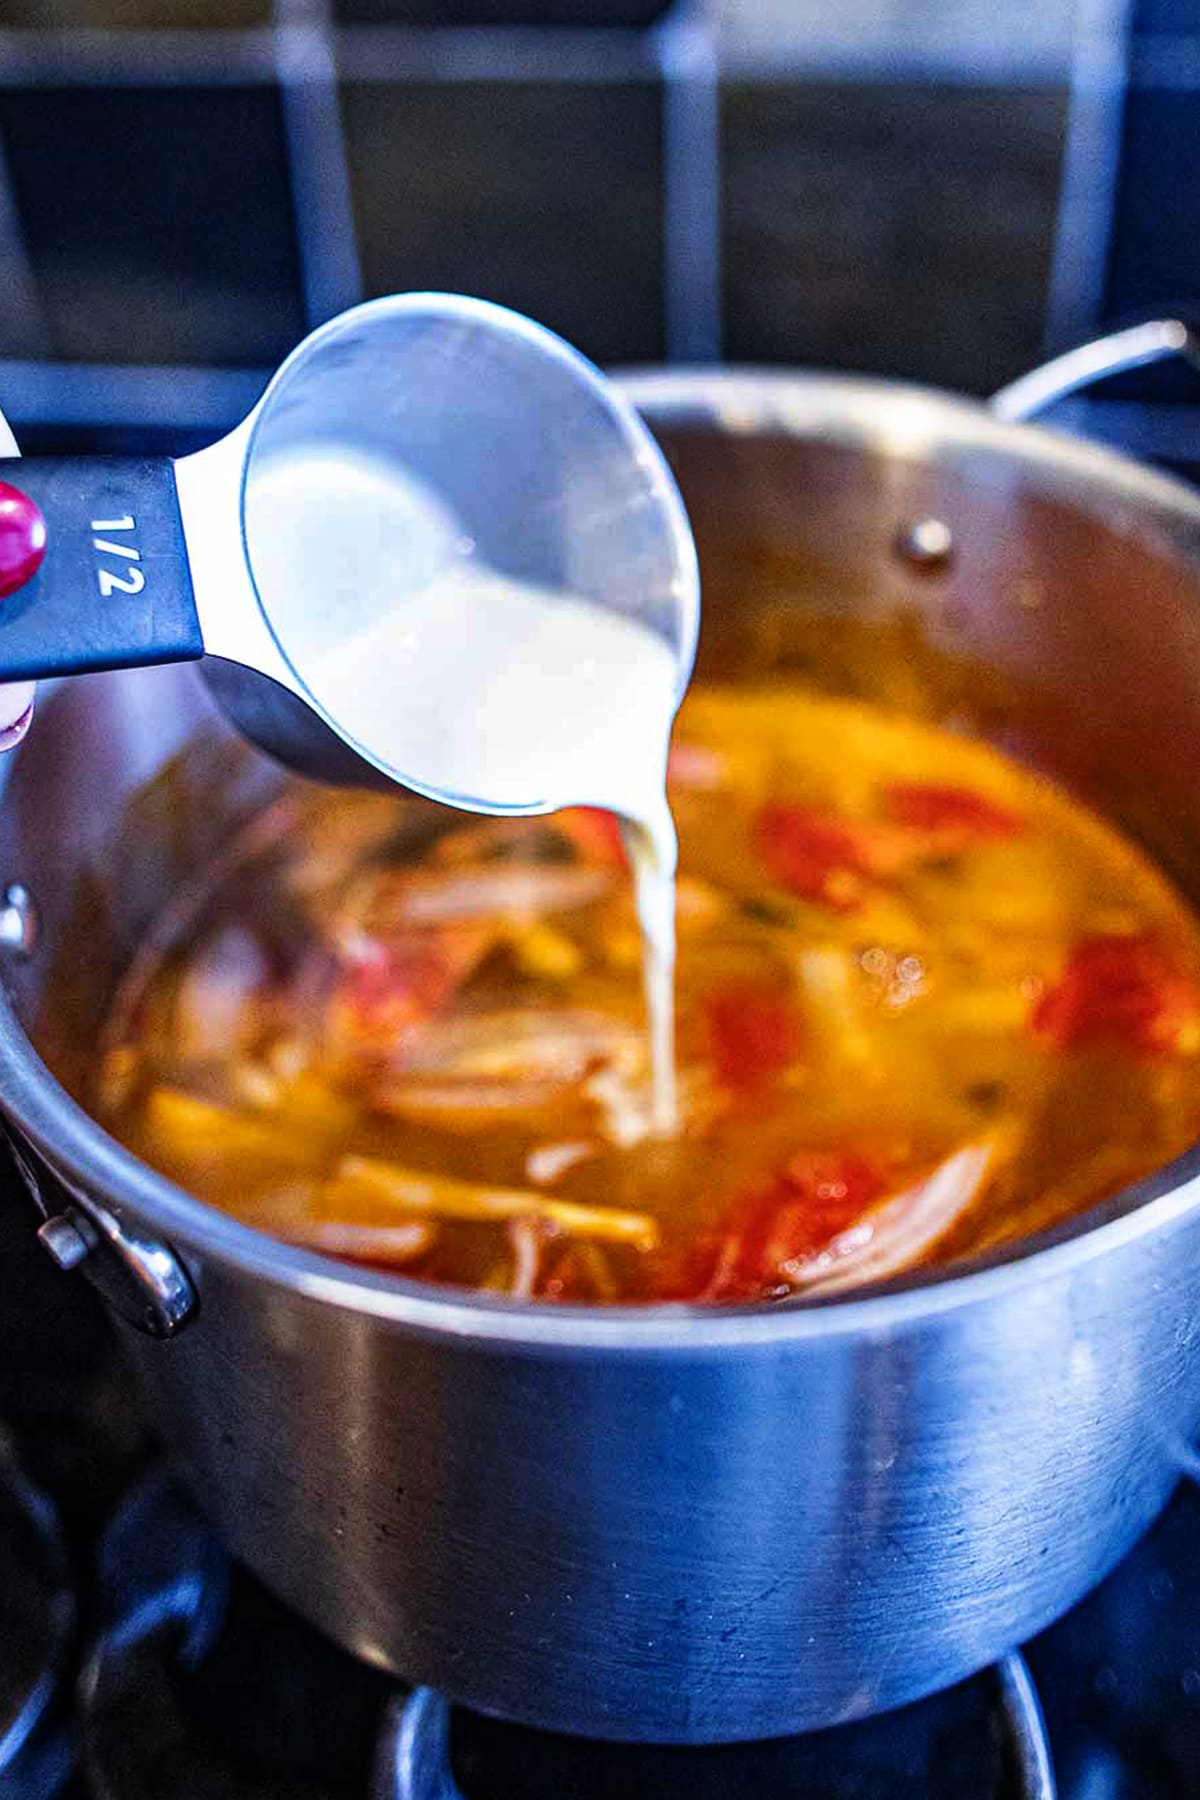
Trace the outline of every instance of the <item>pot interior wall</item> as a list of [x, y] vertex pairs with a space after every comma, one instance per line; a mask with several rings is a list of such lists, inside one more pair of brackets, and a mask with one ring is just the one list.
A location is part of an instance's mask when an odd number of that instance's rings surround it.
[[[1003, 450], [945, 448], [930, 457], [866, 453], [859, 447], [683, 431], [668, 444], [697, 534], [705, 582], [699, 676], [799, 676], [828, 692], [856, 694], [972, 729], [1062, 779], [1140, 837], [1192, 892], [1200, 892], [1200, 822], [1191, 770], [1200, 735], [1200, 537], [1187, 553], [1146, 515], [1098, 486], [1073, 498], [1046, 468], [1021, 463]], [[947, 564], [919, 568], [900, 553], [896, 541], [912, 522], [931, 518], [948, 526], [954, 548]]]
[[[869, 696], [926, 716], [954, 719], [1065, 779], [1143, 839], [1188, 890], [1200, 897], [1200, 809], [1195, 805], [1193, 769], [1200, 760], [1200, 569], [1165, 526], [1102, 483], [1056, 482], [1052, 465], [972, 442], [898, 451], [681, 424], [661, 431], [696, 529], [705, 591], [699, 678], [801, 676], [827, 691]], [[222, 842], [282, 785], [278, 769], [235, 738], [216, 713], [192, 668], [86, 678], [63, 687], [43, 710], [28, 746], [15, 757], [0, 818], [0, 876], [27, 884], [37, 900], [43, 929], [38, 954], [6, 972], [21, 1018], [55, 1074], [86, 1106], [102, 1018], [114, 983], [170, 897], [208, 872]], [[929, 515], [948, 525], [955, 546], [948, 564], [919, 569], [897, 552], [897, 533]], [[411, 800], [415, 831], [432, 809]]]

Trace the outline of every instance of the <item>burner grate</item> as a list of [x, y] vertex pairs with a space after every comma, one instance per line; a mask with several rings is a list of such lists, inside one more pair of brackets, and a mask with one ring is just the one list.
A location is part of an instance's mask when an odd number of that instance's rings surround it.
[[1055, 1800], [1050, 1755], [1036, 1692], [1022, 1658], [1015, 1655], [974, 1681], [892, 1715], [798, 1738], [756, 1744], [680, 1749], [594, 1742], [532, 1731], [457, 1711], [431, 1689], [398, 1695], [393, 1682], [334, 1648], [230, 1565], [211, 1532], [169, 1477], [153, 1474], [124, 1503], [100, 1547], [99, 1626], [86, 1656], [80, 1687], [81, 1756], [89, 1800], [358, 1800], [607, 1800], [653, 1792], [658, 1800], [710, 1800], [804, 1794], [806, 1800], [887, 1800], [920, 1792], [928, 1800]]
[[335, 1800], [365, 1795], [380, 1712], [394, 1683], [360, 1664], [304, 1625], [231, 1564], [210, 1529], [169, 1476], [155, 1472], [122, 1505], [99, 1547], [98, 1629], [85, 1654], [78, 1695], [80, 1758], [87, 1800]]
[[64, 1688], [75, 1625], [75, 1601], [57, 1521], [51, 1502], [25, 1477], [9, 1438], [0, 1432], [0, 1800], [50, 1800], [66, 1779], [70, 1758], [65, 1726]]
[[[805, 1738], [703, 1749], [665, 1749], [557, 1738], [449, 1708], [436, 1693], [399, 1694], [393, 1679], [336, 1649], [229, 1561], [187, 1498], [165, 1473], [150, 1473], [133, 1393], [103, 1356], [89, 1379], [44, 1360], [31, 1378], [28, 1338], [19, 1332], [20, 1351], [1, 1359], [8, 1418], [19, 1421], [16, 1441], [0, 1427], [0, 1800], [463, 1800], [624, 1800], [650, 1793], [658, 1800], [896, 1800], [1025, 1800], [1091, 1800], [1181, 1800], [1200, 1795], [1200, 1488], [1184, 1485], [1161, 1519], [1102, 1586], [1015, 1657], [963, 1686], [899, 1712]], [[77, 1636], [83, 1635], [82, 1672], [76, 1689]], [[99, 1521], [113, 1518], [98, 1544]]]
[[[1004, 1800], [1057, 1800], [1049, 1746], [1037, 1693], [1023, 1658], [1015, 1653], [966, 1688], [985, 1708], [967, 1740], [950, 1746], [948, 1759], [936, 1766], [933, 1756], [917, 1758], [906, 1745], [905, 1714], [769, 1744], [676, 1750], [556, 1740], [508, 1727], [476, 1723], [474, 1751], [459, 1760], [491, 1764], [491, 1776], [469, 1792], [495, 1800], [521, 1793], [530, 1799], [585, 1792], [610, 1800], [636, 1792], [652, 1792], [661, 1800], [717, 1800], [718, 1796], [804, 1795], [806, 1800], [895, 1800], [919, 1791], [926, 1797], [994, 1794]], [[388, 1708], [370, 1800], [466, 1800], [453, 1774], [453, 1715], [443, 1695], [421, 1688]], [[946, 1713], [949, 1696], [907, 1710], [907, 1718]], [[496, 1754], [497, 1733], [509, 1738], [508, 1756]]]

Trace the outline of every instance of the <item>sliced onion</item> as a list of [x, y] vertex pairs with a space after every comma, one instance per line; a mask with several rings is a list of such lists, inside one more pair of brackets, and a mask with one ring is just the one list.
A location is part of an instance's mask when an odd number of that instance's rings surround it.
[[631, 1069], [644, 1067], [645, 1051], [641, 1034], [633, 1024], [585, 1010], [554, 1012], [525, 1009], [507, 1009], [475, 1017], [430, 1020], [414, 1031], [404, 1047], [401, 1069], [404, 1075], [430, 1075], [446, 1080], [513, 1082], [516, 1086], [546, 1084], [565, 1087], [580, 1082], [599, 1064], [616, 1064]]
[[532, 919], [545, 914], [575, 910], [602, 898], [612, 886], [615, 871], [599, 866], [545, 866], [531, 864], [478, 869], [456, 876], [412, 876], [398, 888], [395, 918], [400, 923], [425, 925], [499, 915], [507, 918]]
[[514, 1298], [529, 1300], [535, 1295], [541, 1267], [543, 1246], [546, 1234], [544, 1226], [537, 1220], [527, 1217], [510, 1220], [506, 1229], [513, 1259], [512, 1276], [509, 1291]]
[[269, 966], [265, 952], [256, 938], [241, 926], [231, 925], [214, 936], [192, 959], [178, 986], [172, 1017], [174, 1052], [185, 1062], [210, 1060], [228, 1055], [246, 1041], [260, 1023], [254, 1003], [268, 982]]
[[552, 1013], [513, 1009], [474, 1018], [432, 1020], [414, 1031], [404, 1045], [400, 1062], [380, 1073], [371, 1098], [375, 1107], [394, 1116], [426, 1120], [464, 1131], [485, 1129], [500, 1116], [510, 1122], [518, 1114], [536, 1115], [547, 1108], [560, 1107], [572, 1089], [584, 1094], [599, 1070], [626, 1084], [645, 1082], [645, 1047], [641, 1033], [631, 1024], [587, 1011]]
[[510, 1126], [527, 1117], [532, 1128], [539, 1122], [549, 1125], [548, 1109], [562, 1108], [564, 1090], [560, 1084], [548, 1082], [522, 1082], [503, 1080], [471, 1080], [441, 1081], [435, 1078], [418, 1077], [388, 1084], [375, 1092], [372, 1103], [375, 1110], [397, 1119], [426, 1124], [457, 1133], [489, 1132], [500, 1123]]
[[576, 1140], [539, 1145], [527, 1155], [525, 1167], [528, 1178], [538, 1186], [550, 1186], [571, 1168], [595, 1153], [596, 1145], [586, 1140]]
[[563, 1107], [572, 1094], [597, 1102], [608, 1117], [610, 1083], [632, 1096], [630, 1105], [645, 1109], [646, 1053], [643, 1035], [633, 1024], [583, 1010], [558, 1012], [511, 1009], [474, 1018], [432, 1020], [414, 1031], [403, 1047], [401, 1059], [379, 1074], [371, 1099], [376, 1108], [397, 1117], [434, 1121], [448, 1129], [483, 1130], [500, 1118], [510, 1123], [518, 1115], [534, 1116]]
[[352, 1260], [402, 1265], [412, 1262], [427, 1252], [435, 1237], [435, 1227], [423, 1221], [387, 1226], [348, 1224], [333, 1219], [289, 1221], [274, 1227], [276, 1235], [298, 1245], [327, 1254]]
[[920, 1184], [884, 1201], [812, 1256], [784, 1263], [782, 1272], [797, 1291], [828, 1293], [890, 1277], [913, 1265], [942, 1237], [964, 1210], [978, 1198], [995, 1167], [997, 1145], [992, 1141], [971, 1145], [951, 1156]]

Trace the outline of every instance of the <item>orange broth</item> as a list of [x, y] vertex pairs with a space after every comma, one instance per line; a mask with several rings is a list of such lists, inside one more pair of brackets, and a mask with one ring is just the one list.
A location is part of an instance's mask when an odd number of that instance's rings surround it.
[[112, 1010], [96, 1110], [131, 1150], [211, 1204], [284, 1239], [411, 1276], [547, 1301], [728, 1303], [826, 1293], [977, 1251], [1076, 1213], [1159, 1167], [1200, 1137], [1200, 931], [1190, 910], [1145, 854], [1056, 786], [980, 742], [875, 706], [785, 687], [696, 689], [682, 707], [671, 760], [670, 797], [680, 836], [677, 1008], [678, 1131], [665, 1139], [652, 1129], [639, 936], [620, 833], [609, 816], [579, 811], [536, 820], [482, 821], [447, 812], [419, 855], [396, 851], [401, 798], [290, 791], [227, 860], [186, 940], [138, 960]]

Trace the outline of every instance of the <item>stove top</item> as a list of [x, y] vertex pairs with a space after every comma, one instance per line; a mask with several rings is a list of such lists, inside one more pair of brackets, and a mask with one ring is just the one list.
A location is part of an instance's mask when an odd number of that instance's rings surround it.
[[456, 1800], [677, 1800], [896, 1800], [1181, 1800], [1200, 1793], [1200, 1492], [1184, 1487], [1153, 1531], [1096, 1593], [1026, 1649], [958, 1688], [887, 1716], [821, 1733], [754, 1745], [677, 1749], [599, 1744], [528, 1731], [450, 1709], [434, 1691], [405, 1691], [388, 1675], [359, 1663], [299, 1620], [229, 1559], [139, 1423], [136, 1397], [118, 1360], [92, 1352], [81, 1367], [0, 1382], [8, 1419], [0, 1428], [0, 1800]]

